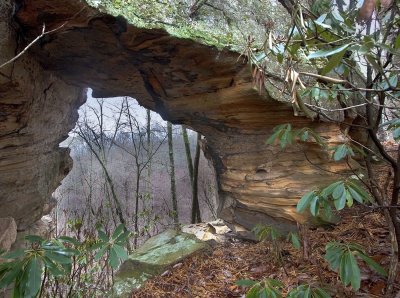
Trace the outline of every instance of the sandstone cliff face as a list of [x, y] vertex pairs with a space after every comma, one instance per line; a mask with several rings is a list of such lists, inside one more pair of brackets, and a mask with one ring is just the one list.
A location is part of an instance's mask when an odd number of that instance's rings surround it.
[[137, 28], [128, 24], [122, 19], [102, 14], [78, 0], [25, 0], [15, 16], [19, 29], [12, 28], [13, 1], [7, 0], [0, 4], [1, 17], [0, 26], [1, 34], [0, 49], [3, 54], [0, 62], [7, 61], [23, 48], [23, 44], [16, 44], [19, 39], [31, 40], [40, 34], [44, 22], [49, 30], [64, 24], [59, 30], [44, 37], [16, 62], [1, 70], [4, 75], [0, 75], [0, 188], [0, 217], [10, 216], [16, 219], [20, 230], [40, 218], [44, 204], [71, 166], [67, 150], [58, 147], [76, 121], [78, 107], [84, 100], [85, 88], [91, 87], [96, 97], [133, 96], [144, 106], [161, 114], [163, 118], [177, 124], [186, 124], [206, 137], [205, 149], [216, 170], [219, 189], [219, 216], [239, 228], [249, 228], [259, 222], [275, 224], [285, 230], [291, 229], [296, 221], [303, 221], [305, 216], [295, 213], [295, 205], [302, 194], [316, 186], [326, 183], [336, 178], [324, 170], [346, 172], [345, 165], [331, 162], [328, 154], [312, 143], [294, 146], [284, 150], [264, 143], [275, 125], [289, 122], [298, 127], [308, 126], [319, 130], [333, 145], [343, 137], [338, 127], [331, 124], [312, 122], [304, 117], [294, 117], [291, 106], [258, 94], [253, 88], [247, 66], [238, 60], [238, 54], [214, 48], [171, 36], [163, 30]]
[[[68, 173], [71, 163], [68, 150], [58, 148], [58, 144], [67, 136], [68, 130], [72, 128], [77, 118], [77, 107], [83, 102], [82, 89], [71, 85], [57, 78], [54, 74], [43, 69], [34, 57], [30, 54], [26, 53], [14, 63], [1, 69], [0, 82], [0, 198], [0, 217], [12, 216], [16, 221], [19, 229], [24, 229], [42, 217], [42, 208], [62, 179]], [[18, 43], [21, 37], [17, 33], [11, 19], [15, 7], [13, 1], [0, 1], [0, 39], [1, 64], [14, 57], [21, 47]]]

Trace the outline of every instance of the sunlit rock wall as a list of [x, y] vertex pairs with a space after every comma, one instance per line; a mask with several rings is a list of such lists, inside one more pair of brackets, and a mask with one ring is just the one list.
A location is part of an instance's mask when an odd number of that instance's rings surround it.
[[77, 109], [84, 100], [84, 88], [91, 87], [97, 97], [128, 96], [136, 98], [142, 105], [161, 114], [163, 118], [177, 124], [186, 124], [206, 137], [204, 148], [216, 171], [219, 189], [219, 216], [239, 229], [248, 229], [258, 222], [274, 224], [284, 230], [292, 229], [297, 221], [303, 221], [308, 217], [295, 213], [295, 206], [300, 197], [309, 190], [337, 178], [332, 172], [347, 173], [346, 165], [331, 162], [329, 154], [313, 143], [295, 145], [284, 150], [264, 143], [275, 125], [290, 122], [297, 127], [309, 126], [319, 131], [334, 145], [343, 138], [338, 126], [330, 124], [313, 122], [303, 117], [294, 117], [291, 106], [266, 96], [260, 96], [253, 87], [248, 65], [237, 57], [237, 53], [206, 46], [187, 39], [176, 38], [162, 30], [138, 28], [128, 24], [122, 19], [103, 14], [77, 0], [26, 0], [16, 8], [11, 0], [1, 2], [0, 39], [1, 62], [11, 58], [40, 33], [45, 23], [47, 30], [59, 29], [45, 36], [14, 63], [1, 69], [0, 84], [0, 188], [0, 217], [14, 217], [20, 230], [41, 218], [43, 206], [71, 166], [67, 150], [57, 147], [77, 120]]

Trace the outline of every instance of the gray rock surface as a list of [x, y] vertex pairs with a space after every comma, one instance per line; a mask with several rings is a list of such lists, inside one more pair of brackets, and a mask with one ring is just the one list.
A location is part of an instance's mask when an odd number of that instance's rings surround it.
[[17, 226], [14, 219], [11, 217], [8, 217], [4, 218], [0, 218], [0, 250], [3, 250], [8, 251], [11, 247], [14, 242], [15, 242], [17, 235]]

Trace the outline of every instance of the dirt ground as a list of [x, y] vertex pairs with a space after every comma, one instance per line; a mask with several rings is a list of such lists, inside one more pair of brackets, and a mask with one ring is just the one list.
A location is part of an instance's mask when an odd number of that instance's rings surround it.
[[[373, 271], [364, 263], [360, 259], [359, 263], [361, 271], [361, 289], [355, 294], [350, 287], [344, 288], [338, 278], [338, 274], [330, 269], [328, 263], [323, 259], [326, 243], [332, 241], [355, 242], [362, 245], [367, 254], [387, 270], [389, 266], [391, 252], [389, 235], [383, 216], [367, 207], [357, 206], [340, 214], [342, 218], [342, 223], [334, 227], [328, 228], [320, 228], [303, 232], [308, 246], [309, 256], [307, 260], [304, 256], [303, 249], [297, 250], [290, 243], [283, 241], [280, 246], [283, 257], [283, 262], [277, 261], [269, 242], [257, 243], [232, 240], [216, 246], [212, 252], [195, 255], [176, 265], [155, 279], [148, 281], [145, 287], [132, 293], [132, 297], [243, 297], [247, 290], [234, 284], [237, 280], [244, 279], [261, 280], [265, 278], [276, 278], [285, 284], [285, 293], [298, 285], [306, 283], [322, 287], [334, 297], [384, 297], [384, 290], [386, 286], [385, 278]], [[397, 274], [397, 282], [394, 286], [395, 292], [400, 292], [400, 274]]]

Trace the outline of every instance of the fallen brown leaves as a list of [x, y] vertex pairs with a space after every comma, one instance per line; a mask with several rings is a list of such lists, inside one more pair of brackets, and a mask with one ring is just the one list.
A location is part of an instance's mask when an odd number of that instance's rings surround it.
[[[143, 288], [132, 293], [132, 297], [241, 297], [245, 294], [246, 290], [235, 285], [236, 281], [242, 279], [260, 280], [267, 277], [278, 279], [286, 285], [286, 291], [300, 284], [306, 283], [324, 287], [334, 297], [382, 297], [386, 285], [384, 279], [374, 272], [365, 264], [361, 263], [362, 285], [360, 291], [355, 295], [350, 288], [344, 288], [339, 281], [337, 273], [333, 272], [323, 258], [325, 245], [329, 241], [355, 242], [361, 244], [369, 255], [384, 267], [388, 268], [390, 249], [390, 244], [383, 216], [378, 213], [373, 213], [367, 208], [358, 206], [341, 214], [343, 223], [330, 230], [320, 228], [308, 231], [310, 254], [309, 260], [304, 259], [301, 251], [295, 249], [288, 243], [282, 244], [283, 263], [286, 270], [274, 258], [268, 243], [257, 243], [234, 241], [216, 246], [212, 253], [197, 255], [187, 259], [180, 265], [175, 266], [161, 276], [147, 282]], [[394, 287], [399, 291], [399, 284]]]

